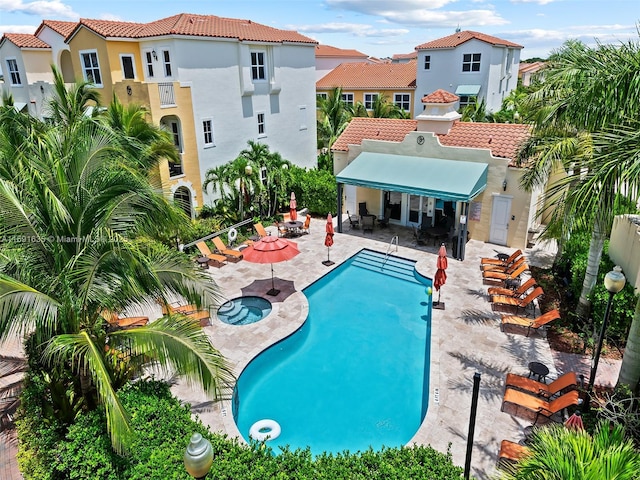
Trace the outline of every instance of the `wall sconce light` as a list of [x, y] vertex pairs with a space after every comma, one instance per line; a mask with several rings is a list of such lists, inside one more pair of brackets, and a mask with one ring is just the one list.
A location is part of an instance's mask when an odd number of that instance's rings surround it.
[[41, 94], [44, 94], [44, 86], [42, 85], [40, 85], [40, 88]]
[[126, 88], [126, 91], [129, 96], [133, 95], [132, 94], [132, 90], [131, 86], [128, 85]]
[[507, 181], [505, 178], [502, 183], [503, 191], [506, 191], [507, 187]]
[[151, 52], [154, 59], [155, 60], [159, 59], [158, 58], [157, 54], [155, 50], [156, 49], [152, 50], [152, 52]]

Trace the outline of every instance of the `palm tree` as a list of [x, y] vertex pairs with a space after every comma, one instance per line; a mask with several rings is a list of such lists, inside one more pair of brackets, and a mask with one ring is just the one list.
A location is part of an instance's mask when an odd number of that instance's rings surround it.
[[[91, 88], [92, 83], [87, 81], [77, 81], [68, 89], [62, 75], [54, 65], [52, 67], [54, 82], [53, 96], [48, 105], [52, 120], [55, 124], [71, 126], [78, 124], [82, 120], [88, 118], [87, 113], [87, 107], [92, 104], [98, 107], [100, 104], [100, 95], [97, 89]], [[97, 115], [99, 112], [95, 107], [89, 117]]]
[[[146, 234], [163, 225], [184, 221], [151, 186], [137, 159], [132, 159], [129, 152], [110, 128], [78, 116], [63, 117], [78, 123], [40, 127], [37, 133], [27, 131], [20, 144], [8, 144], [7, 139], [18, 140], [3, 132], [0, 138], [0, 235], [7, 240], [2, 246], [0, 266], [0, 341], [11, 335], [30, 336], [27, 351], [31, 365], [44, 371], [51, 377], [52, 388], [80, 401], [76, 404], [86, 409], [102, 404], [106, 410], [107, 424], [114, 449], [119, 452], [125, 451], [130, 433], [127, 414], [118, 400], [117, 389], [123, 379], [138, 375], [147, 364], [184, 375], [191, 381], [200, 383], [214, 399], [221, 397], [232, 377], [227, 363], [215, 349], [200, 327], [183, 318], [163, 319], [137, 329], [114, 331], [109, 326], [104, 312], [138, 308], [178, 296], [205, 307], [218, 303], [218, 291], [212, 280], [182, 254], [157, 243]], [[18, 168], [21, 175], [6, 176]], [[0, 130], [9, 129], [3, 121]], [[63, 105], [58, 111], [69, 111]]]
[[409, 119], [409, 113], [405, 111], [395, 104], [390, 101], [388, 96], [383, 93], [379, 93], [374, 99], [371, 106], [371, 109], [367, 109], [363, 103], [358, 102], [348, 109], [352, 117], [392, 118], [395, 119]]
[[317, 101], [320, 114], [320, 118], [317, 124], [319, 146], [330, 150], [333, 144], [344, 130], [351, 119], [351, 115], [342, 98], [342, 89], [339, 87], [335, 87], [326, 98], [319, 97]]
[[640, 453], [636, 451], [631, 441], [626, 439], [621, 426], [610, 427], [608, 423], [601, 423], [592, 437], [583, 430], [578, 431], [559, 425], [551, 425], [537, 430], [530, 448], [530, 454], [501, 474], [500, 479], [505, 480], [589, 480], [593, 479], [604, 480], [630, 480], [640, 478]]

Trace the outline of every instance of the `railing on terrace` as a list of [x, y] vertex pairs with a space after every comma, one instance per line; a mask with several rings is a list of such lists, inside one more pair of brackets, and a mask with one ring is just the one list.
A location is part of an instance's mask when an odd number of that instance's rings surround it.
[[244, 220], [233, 225], [193, 241], [186, 244], [179, 245], [179, 250], [182, 251], [187, 248], [194, 246], [198, 243], [204, 241], [209, 240], [222, 234], [227, 232], [233, 228], [236, 229], [240, 227], [248, 224], [253, 223], [253, 218], [248, 219]]
[[176, 105], [175, 101], [174, 86], [172, 82], [159, 82], [158, 85], [160, 104], [162, 106], [174, 106]]

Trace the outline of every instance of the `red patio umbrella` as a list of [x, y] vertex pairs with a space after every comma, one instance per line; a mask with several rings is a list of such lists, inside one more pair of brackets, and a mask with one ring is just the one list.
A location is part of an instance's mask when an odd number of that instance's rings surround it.
[[577, 430], [584, 430], [584, 426], [582, 418], [580, 412], [576, 411], [566, 420], [564, 424], [566, 428]]
[[274, 279], [273, 264], [291, 259], [300, 253], [296, 243], [285, 239], [273, 236], [266, 236], [255, 242], [250, 246], [243, 250], [243, 256], [245, 260], [254, 263], [271, 263], [272, 289], [266, 293], [272, 296], [278, 295], [280, 291], [275, 288]]
[[439, 309], [444, 309], [445, 307], [444, 303], [440, 302], [440, 290], [442, 286], [446, 283], [447, 276], [445, 271], [448, 266], [447, 252], [445, 244], [443, 243], [440, 248], [438, 252], [437, 265], [437, 270], [435, 274], [433, 284], [434, 288], [438, 291], [438, 301], [433, 304], [434, 308]]
[[291, 194], [289, 208], [290, 206], [290, 221], [293, 222], [297, 220], [297, 204], [294, 191]]
[[327, 217], [326, 230], [326, 234], [324, 244], [328, 248], [328, 253], [327, 260], [322, 262], [325, 266], [330, 266], [334, 264], [334, 262], [330, 261], [330, 248], [333, 244], [334, 231], [332, 219], [332, 215], [329, 213]]

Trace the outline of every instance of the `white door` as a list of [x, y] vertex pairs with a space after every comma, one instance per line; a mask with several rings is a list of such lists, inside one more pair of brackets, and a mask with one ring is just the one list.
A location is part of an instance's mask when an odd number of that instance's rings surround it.
[[508, 230], [511, 213], [511, 196], [495, 195], [493, 199], [489, 242], [502, 245], [506, 245], [507, 241]]
[[345, 183], [344, 188], [345, 203], [344, 206], [345, 211], [347, 211], [352, 215], [357, 215], [358, 213], [356, 206], [356, 191], [357, 187], [353, 185], [346, 185]]

